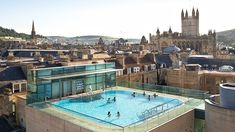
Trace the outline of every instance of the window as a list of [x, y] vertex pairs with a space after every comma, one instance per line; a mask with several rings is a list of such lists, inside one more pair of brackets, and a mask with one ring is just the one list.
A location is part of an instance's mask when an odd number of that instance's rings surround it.
[[20, 85], [18, 84], [13, 84], [13, 93], [20, 92]]
[[155, 70], [156, 69], [156, 65], [155, 64], [151, 64], [151, 70]]
[[145, 65], [144, 67], [144, 71], [148, 71], [148, 65]]
[[127, 74], [131, 74], [131, 68], [127, 68]]
[[26, 83], [22, 83], [21, 86], [21, 92], [25, 92], [27, 88], [27, 84]]
[[140, 71], [140, 67], [133, 67], [133, 72], [136, 73]]

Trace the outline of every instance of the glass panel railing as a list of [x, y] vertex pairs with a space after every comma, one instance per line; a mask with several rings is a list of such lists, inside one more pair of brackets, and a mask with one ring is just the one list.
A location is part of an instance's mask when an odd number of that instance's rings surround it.
[[[155, 128], [173, 119], [179, 117], [177, 116], [183, 115], [183, 114], [192, 110], [193, 110], [193, 108], [199, 104], [203, 103], [203, 101], [202, 100], [194, 99], [189, 99], [182, 105], [175, 108], [171, 110], [165, 111], [157, 115], [147, 119], [143, 121], [124, 128], [124, 131], [135, 131], [133, 132], [142, 131], [147, 131]], [[194, 105], [193, 107], [191, 104], [195, 104]]]
[[[89, 116], [81, 113], [75, 112], [73, 111], [62, 107], [56, 106], [48, 102], [47, 103], [43, 102], [45, 103], [39, 103], [28, 105], [30, 106], [37, 109], [50, 114], [54, 116], [67, 121], [73, 124], [75, 124], [84, 128], [91, 131], [104, 132], [123, 132], [123, 130], [124, 128], [115, 124], [98, 119], [94, 117]], [[95, 120], [97, 121], [94, 121]]]
[[116, 82], [116, 85], [120, 87], [132, 88], [135, 89], [149, 91], [163, 93], [177, 95], [187, 97], [195, 98], [200, 99], [204, 99], [208, 97], [209, 97], [209, 95], [207, 91], [204, 91], [192, 89], [188, 89], [175, 87], [169, 86], [160, 85], [150, 84], [145, 84], [137, 82]]
[[[129, 125], [124, 127], [102, 120], [80, 113], [58, 106], [49, 102], [44, 102], [32, 104], [28, 106], [34, 107], [40, 110], [65, 120], [71, 123], [75, 124], [92, 131], [111, 132], [138, 132], [147, 131], [157, 127], [192, 110], [196, 107], [204, 103], [204, 100], [200, 99], [205, 97], [206, 93], [202, 91], [194, 90], [191, 91], [186, 89], [182, 89], [174, 87], [162, 86], [151, 84], [132, 83], [122, 82], [117, 82], [117, 88], [123, 88], [125, 89], [129, 88], [148, 91], [157, 92], [162, 93], [159, 95], [169, 94], [173, 94], [170, 96], [177, 95], [177, 100], [173, 99], [165, 103], [143, 111], [144, 112], [138, 113], [144, 117], [140, 120]], [[31, 95], [32, 96], [28, 96], [30, 101], [34, 102], [34, 99], [38, 99], [35, 94], [35, 97]], [[195, 98], [190, 98], [193, 97], [189, 94], [195, 94], [194, 96]], [[171, 105], [171, 103], [175, 104], [177, 105]]]

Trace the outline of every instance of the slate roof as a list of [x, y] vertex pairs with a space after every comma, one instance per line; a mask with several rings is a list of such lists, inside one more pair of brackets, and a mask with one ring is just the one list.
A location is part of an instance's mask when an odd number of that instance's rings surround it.
[[172, 65], [172, 60], [170, 58], [169, 54], [162, 54], [160, 55], [156, 55], [156, 60], [158, 64], [166, 64], [166, 67], [171, 67]]
[[168, 54], [174, 51], [179, 52], [180, 50], [180, 48], [174, 45], [171, 45], [163, 49], [163, 52]]
[[128, 56], [126, 57], [125, 58], [125, 63], [126, 65], [131, 64], [136, 64], [137, 63], [132, 57]]
[[22, 80], [26, 80], [26, 78], [20, 66], [14, 66], [12, 67], [7, 67], [0, 71], [0, 81], [7, 81]]
[[[33, 57], [35, 54], [35, 52], [31, 51], [14, 51], [14, 56], [17, 57]], [[54, 57], [58, 56], [58, 52], [56, 51], [40, 51], [40, 55], [43, 56], [47, 54], [52, 55]], [[7, 57], [9, 53], [9, 51], [5, 52], [2, 54], [2, 57]], [[69, 53], [64, 52], [65, 55]]]
[[0, 116], [0, 122], [1, 126], [0, 124], [0, 130], [3, 132], [9, 132], [13, 131], [13, 129], [7, 122], [4, 118]]
[[210, 69], [214, 67], [212, 66], [215, 65], [217, 66], [217, 68], [222, 66], [224, 65], [228, 65], [234, 67], [235, 67], [235, 61], [231, 60], [229, 60], [215, 59], [200, 57], [189, 57], [187, 61], [187, 64], [199, 64], [203, 67], [204, 65], [208, 65], [209, 70]]

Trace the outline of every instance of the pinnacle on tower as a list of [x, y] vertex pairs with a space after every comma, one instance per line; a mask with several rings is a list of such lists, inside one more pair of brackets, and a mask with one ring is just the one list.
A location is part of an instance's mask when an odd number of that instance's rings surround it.
[[188, 18], [188, 11], [186, 9], [185, 18]]
[[157, 28], [157, 33], [159, 36], [160, 33], [159, 28]]
[[214, 30], [213, 32], [213, 36], [216, 37], [216, 31]]
[[169, 33], [172, 33], [172, 30], [170, 26], [169, 29]]
[[184, 13], [183, 8], [181, 14], [181, 19], [185, 18], [184, 17]]
[[195, 11], [193, 6], [192, 12], [192, 16], [195, 17]]
[[199, 12], [197, 8], [196, 13], [196, 17], [199, 18]]

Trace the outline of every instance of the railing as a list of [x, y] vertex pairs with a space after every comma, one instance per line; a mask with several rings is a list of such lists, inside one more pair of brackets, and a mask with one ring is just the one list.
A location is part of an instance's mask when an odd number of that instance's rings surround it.
[[[143, 90], [169, 94], [178, 95], [186, 97], [190, 97], [193, 96], [189, 94], [196, 94], [197, 99], [191, 98], [187, 98], [183, 102], [183, 106], [179, 101], [175, 107], [174, 105], [174, 109], [169, 109], [172, 107], [167, 105], [171, 102], [176, 101], [175, 99], [165, 103], [166, 104], [159, 105], [143, 112], [144, 118], [127, 126], [120, 126], [107, 121], [102, 120], [82, 113], [61, 107], [57, 105], [51, 103], [45, 102], [45, 104], [49, 105], [46, 107], [53, 107], [55, 108], [51, 108], [51, 110], [50, 114], [52, 114], [56, 116], [60, 116], [63, 119], [65, 119], [72, 123], [74, 123], [81, 126], [85, 128], [87, 128], [93, 131], [107, 131], [112, 132], [110, 131], [121, 132], [127, 132], [146, 131], [161, 125], [193, 109], [204, 102], [205, 101], [200, 99], [203, 98], [208, 95], [204, 92], [196, 90], [191, 90], [183, 89], [172, 87], [162, 86], [151, 84], [132, 83], [122, 82], [117, 82], [118, 86], [131, 88]], [[67, 112], [72, 113], [72, 115], [67, 113]], [[56, 108], [60, 109], [62, 110], [56, 110]], [[34, 99], [33, 95], [32, 97], [31, 95], [32, 99]], [[58, 114], [59, 111], [62, 114]]]
[[210, 92], [198, 90], [192, 89], [188, 89], [175, 87], [169, 86], [160, 85], [150, 84], [145, 84], [137, 82], [126, 82], [122, 81], [124, 82], [116, 82], [116, 84], [117, 86], [130, 88], [142, 90], [156, 92], [169, 94], [181, 96], [193, 98], [200, 99], [204, 99], [209, 97], [211, 95], [207, 94]]
[[[154, 107], [146, 110], [142, 112], [141, 111], [141, 115], [136, 115], [139, 117], [143, 119], [147, 119], [154, 116], [162, 113], [168, 110], [178, 106], [182, 104], [183, 103], [178, 100], [178, 99], [175, 99], [171, 100], [167, 102]], [[172, 103], [173, 101], [177, 101], [176, 105], [175, 105], [171, 107], [169, 107], [169, 103]]]
[[129, 125], [124, 128], [124, 132], [136, 132], [149, 131], [160, 126], [165, 123], [186, 113], [194, 109], [195, 107], [204, 102], [203, 100], [195, 99], [190, 99], [189, 97], [189, 99], [185, 101], [183, 105], [178, 105], [180, 106], [173, 108], [175, 109], [170, 109], [158, 114], [157, 115], [143, 120]]

